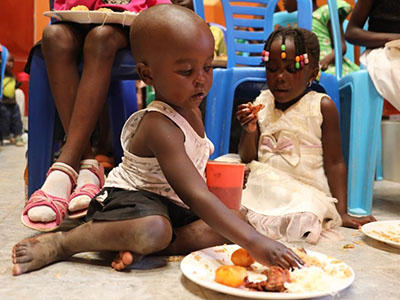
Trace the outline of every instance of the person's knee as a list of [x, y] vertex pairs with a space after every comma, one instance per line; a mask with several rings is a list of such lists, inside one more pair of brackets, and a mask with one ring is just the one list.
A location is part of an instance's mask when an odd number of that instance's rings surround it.
[[96, 57], [100, 57], [104, 59], [113, 59], [117, 50], [119, 49], [119, 44], [115, 36], [116, 32], [113, 27], [109, 26], [97, 26], [91, 30], [88, 34], [85, 39], [84, 46], [84, 53], [90, 57], [94, 56]]
[[136, 235], [134, 248], [138, 254], [148, 254], [160, 251], [167, 247], [170, 244], [172, 236], [172, 228], [170, 222], [166, 218], [159, 216], [152, 216], [143, 219], [143, 222], [141, 226], [143, 229], [136, 233]]
[[58, 55], [63, 55], [64, 53], [68, 53], [76, 51], [77, 47], [78, 47], [77, 42], [74, 36], [67, 31], [65, 29], [63, 26], [59, 26], [57, 24], [53, 25], [44, 27], [42, 38], [42, 42], [44, 49], [48, 49], [58, 53]]

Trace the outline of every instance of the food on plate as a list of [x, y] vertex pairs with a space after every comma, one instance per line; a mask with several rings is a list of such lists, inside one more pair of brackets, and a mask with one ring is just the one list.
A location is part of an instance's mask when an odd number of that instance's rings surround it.
[[250, 256], [250, 255], [247, 250], [243, 249], [244, 248], [240, 248], [238, 249], [232, 253], [231, 258], [232, 263], [235, 265], [244, 267], [248, 267], [256, 261]]
[[240, 266], [232, 265], [225, 265], [218, 267], [215, 272], [215, 281], [222, 284], [233, 287], [238, 287], [244, 284], [244, 280], [248, 275], [247, 271], [244, 267]]
[[263, 104], [254, 105], [250, 102], [248, 102], [249, 107], [251, 111], [254, 115], [257, 115], [258, 112], [266, 106]]
[[[225, 248], [214, 250], [218, 255], [225, 256], [222, 260], [215, 260], [222, 264], [214, 269], [215, 278], [215, 282], [228, 286], [256, 292], [273, 292], [294, 293], [325, 292], [336, 291], [339, 287], [348, 286], [354, 278], [354, 274], [350, 267], [342, 261], [332, 257], [311, 252], [307, 252], [302, 248], [294, 248], [293, 250], [305, 263], [303, 267], [291, 270], [276, 266], [267, 267], [254, 261], [246, 250], [242, 248], [235, 248], [229, 251]], [[210, 265], [202, 263], [207, 270]], [[235, 265], [225, 265], [230, 263], [229, 258]]]
[[289, 270], [280, 268], [279, 266], [274, 266], [261, 273], [267, 276], [267, 280], [260, 281], [254, 282], [249, 281], [248, 276], [244, 280], [244, 286], [249, 289], [258, 291], [275, 292], [282, 292], [286, 291], [285, 283], [290, 282], [290, 275]]
[[371, 233], [376, 235], [379, 237], [392, 242], [399, 243], [400, 243], [400, 231], [393, 229], [391, 230], [383, 231], [379, 231], [375, 230], [371, 231]]
[[98, 9], [97, 10], [97, 11], [108, 12], [114, 12], [112, 9], [103, 7]]
[[83, 5], [78, 5], [73, 7], [72, 6], [71, 11], [89, 11], [89, 8], [87, 6]]

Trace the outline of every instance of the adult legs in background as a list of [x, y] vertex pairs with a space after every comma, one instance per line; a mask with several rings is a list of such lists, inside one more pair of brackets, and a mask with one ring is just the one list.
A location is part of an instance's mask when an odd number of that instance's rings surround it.
[[[105, 103], [110, 82], [112, 64], [117, 50], [128, 46], [128, 29], [115, 25], [96, 26], [68, 23], [58, 23], [46, 27], [43, 34], [42, 51], [45, 58], [50, 87], [54, 98], [58, 113], [67, 137], [61, 154], [57, 161], [57, 168], [51, 168], [47, 178], [39, 192], [32, 195], [30, 200], [22, 215], [26, 215], [24, 224], [32, 228], [39, 229], [33, 222], [47, 223], [55, 220], [58, 227], [65, 216], [66, 210], [69, 203], [71, 212], [80, 211], [88, 205], [92, 194], [98, 191], [104, 180], [104, 175], [91, 150], [90, 137]], [[82, 53], [84, 63], [81, 76], [79, 76], [78, 66]], [[72, 189], [77, 178], [77, 192], [71, 197]], [[48, 230], [55, 229], [52, 225]], [[50, 204], [55, 201], [55, 206]], [[78, 170], [79, 176], [75, 175]]]

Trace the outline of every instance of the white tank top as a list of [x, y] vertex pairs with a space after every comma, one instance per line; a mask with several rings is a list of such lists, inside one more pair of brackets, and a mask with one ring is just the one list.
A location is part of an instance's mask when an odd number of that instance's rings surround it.
[[170, 119], [181, 129], [184, 134], [185, 138], [184, 146], [187, 154], [203, 178], [205, 178], [205, 168], [210, 155], [213, 150], [213, 143], [205, 136], [204, 138], [200, 137], [183, 116], [178, 113], [166, 103], [159, 101], [152, 101], [148, 107], [133, 114], [126, 122], [122, 130], [121, 137], [121, 142], [124, 154], [121, 163], [110, 172], [106, 181], [105, 187], [115, 187], [127, 190], [144, 190], [167, 197], [176, 204], [183, 207], [188, 208], [178, 196], [169, 184], [163, 174], [156, 157], [139, 157], [129, 152], [130, 143], [137, 130], [139, 124], [146, 112], [155, 111], [164, 115]]

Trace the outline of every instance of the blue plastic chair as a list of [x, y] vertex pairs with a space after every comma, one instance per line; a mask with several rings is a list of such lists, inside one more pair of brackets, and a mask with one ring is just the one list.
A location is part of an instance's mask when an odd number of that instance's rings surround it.
[[0, 100], [1, 102], [3, 91], [3, 90], [2, 86], [5, 72], [6, 64], [8, 56], [8, 49], [2, 45], [0, 45], [2, 51], [1, 52], [1, 56], [0, 73], [0, 87], [1, 85], [0, 92]]
[[285, 11], [275, 12], [273, 19], [273, 25], [275, 29], [278, 27], [297, 27], [298, 12], [296, 11], [291, 12]]
[[[273, 30], [274, 11], [278, 0], [250, 0], [238, 2], [247, 2], [256, 3], [263, 6], [252, 6], [236, 5], [238, 1], [221, 0], [223, 7], [227, 31], [226, 35], [227, 39], [228, 57], [226, 69], [214, 69], [213, 78], [213, 84], [209, 92], [207, 97], [205, 121], [205, 128], [208, 136], [214, 144], [215, 148], [212, 159], [222, 155], [228, 153], [229, 149], [230, 129], [234, 95], [235, 89], [242, 83], [247, 81], [258, 82], [266, 82], [265, 68], [260, 67], [261, 57], [261, 53], [264, 47], [263, 42]], [[310, 0], [299, 0], [298, 22], [298, 26], [304, 28], [311, 30], [312, 20], [312, 4]], [[337, 81], [333, 75], [322, 73], [320, 83], [336, 104], [339, 110], [339, 95]], [[204, 11], [202, 10], [202, 0], [194, 0], [194, 4], [195, 10], [199, 15], [204, 17]], [[241, 39], [249, 41], [257, 41], [260, 43], [251, 43], [246, 44], [235, 42], [236, 39]], [[241, 29], [244, 27], [257, 28], [261, 30], [253, 32]], [[249, 52], [253, 54], [248, 57], [241, 56], [237, 52]], [[250, 16], [254, 18], [243, 18], [243, 15]]]
[[341, 112], [341, 123], [342, 143], [343, 151], [348, 168], [348, 211], [353, 214], [358, 215], [366, 215], [371, 213], [373, 194], [373, 188], [380, 132], [380, 126], [383, 107], [383, 100], [376, 90], [368, 74], [367, 70], [362, 70], [351, 73], [342, 78], [342, 57], [340, 39], [339, 22], [337, 10], [336, 0], [328, 0], [335, 45], [335, 54], [336, 74], [339, 84]]
[[[34, 47], [32, 55], [29, 88], [29, 116], [28, 120], [29, 124], [28, 141], [28, 192], [29, 196], [35, 191], [40, 188], [44, 181], [48, 170], [52, 163], [55, 146], [54, 135], [56, 116], [56, 109], [49, 85], [45, 63], [40, 47]], [[137, 108], [135, 79], [138, 79], [135, 69], [135, 63], [129, 49], [123, 49], [118, 51], [114, 60], [108, 97], [108, 102], [113, 142], [114, 159], [117, 164], [120, 161], [123, 154], [120, 143], [120, 135], [123, 125], [126, 120]], [[50, 7], [53, 7], [53, 1], [50, 1]]]

